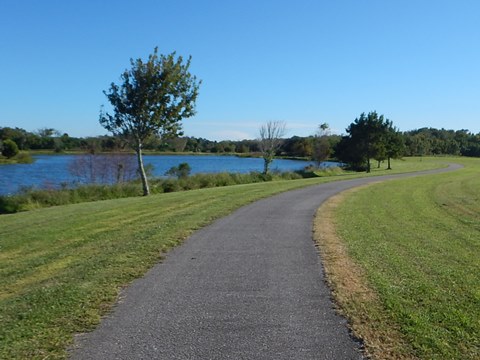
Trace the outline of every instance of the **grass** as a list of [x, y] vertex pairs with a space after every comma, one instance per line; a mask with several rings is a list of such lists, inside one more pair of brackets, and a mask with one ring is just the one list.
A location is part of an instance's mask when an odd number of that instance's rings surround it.
[[[70, 187], [66, 186], [56, 189], [46, 189], [24, 188], [14, 195], [6, 196], [0, 196], [0, 214], [7, 214], [54, 206], [73, 204], [92, 201], [105, 200], [141, 196], [142, 192], [140, 180], [110, 185], [106, 184], [93, 184]], [[150, 180], [150, 189], [152, 194], [183, 191], [205, 188], [226, 186], [262, 182], [276, 180], [293, 180], [303, 178], [300, 174], [293, 172], [272, 173], [266, 176], [257, 172], [252, 172], [247, 174], [231, 173], [218, 173], [196, 174], [179, 178], [158, 178]]]
[[[143, 192], [139, 180], [112, 185], [98, 184], [82, 185], [74, 187], [64, 186], [58, 189], [45, 189], [25, 188], [15, 195], [5, 196], [0, 196], [0, 214], [7, 214], [53, 206], [81, 203], [83, 202], [140, 196]], [[198, 174], [179, 179], [173, 178], [158, 178], [150, 180], [150, 189], [153, 194], [190, 190], [212, 187], [226, 186], [277, 180], [292, 180], [311, 177], [335, 177], [344, 176], [351, 177], [366, 176], [366, 174], [346, 171], [336, 167], [310, 172], [272, 172], [267, 177], [258, 172], [253, 172], [246, 174], [232, 173]], [[395, 163], [393, 172], [382, 169], [374, 169], [370, 176], [432, 168], [441, 166], [438, 160], [433, 158], [425, 160], [421, 158], [409, 158], [408, 162], [400, 160]]]
[[[368, 351], [377, 358], [386, 359], [414, 358], [429, 359], [480, 359], [480, 177], [480, 159], [456, 159], [467, 167], [456, 172], [387, 182], [369, 186], [345, 196], [341, 202], [337, 199], [338, 206], [319, 213], [319, 223], [322, 216], [334, 216], [336, 228], [331, 234], [342, 241], [330, 241], [333, 245], [320, 238], [326, 269], [342, 311], [350, 318], [354, 332], [366, 340]], [[342, 264], [342, 260], [349, 261], [348, 265]]]
[[31, 156], [28, 152], [22, 151], [20, 151], [17, 155], [11, 158], [7, 158], [3, 156], [0, 153], [0, 165], [11, 164], [28, 164], [34, 162], [33, 158]]
[[[337, 177], [327, 177], [288, 181], [280, 181], [161, 194], [148, 197], [138, 197], [59, 206], [0, 216], [0, 324], [0, 358], [19, 359], [66, 358], [66, 348], [72, 344], [74, 334], [93, 329], [100, 319], [113, 305], [121, 288], [134, 279], [139, 277], [161, 259], [163, 253], [183, 240], [195, 230], [247, 203], [283, 191], [324, 182], [361, 176], [365, 174], [354, 174]], [[404, 162], [398, 162], [398, 171], [404, 171], [441, 166], [437, 159], [423, 160], [411, 159]], [[373, 174], [380, 175], [382, 170]]]

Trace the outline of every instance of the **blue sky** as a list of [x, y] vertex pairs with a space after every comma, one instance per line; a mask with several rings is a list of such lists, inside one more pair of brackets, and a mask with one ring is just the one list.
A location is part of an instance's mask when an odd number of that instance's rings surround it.
[[390, 119], [402, 131], [425, 127], [468, 129], [475, 133], [480, 132], [480, 1], [474, 0], [330, 0], [276, 0], [178, 0], [174, 1], [126, 0], [0, 0], [0, 126], [20, 127], [30, 131], [45, 127], [53, 127], [72, 136], [94, 136], [108, 133], [98, 123], [99, 106], [109, 104], [103, 93], [130, 64], [130, 58], [146, 58], [156, 45], [161, 53], [176, 51], [179, 55], [192, 56], [191, 72], [203, 81], [197, 103], [197, 116], [183, 121], [185, 134], [214, 140], [256, 138], [260, 125], [271, 120], [286, 121], [289, 136], [313, 134], [320, 123], [326, 122], [339, 134], [362, 112], [375, 110]]

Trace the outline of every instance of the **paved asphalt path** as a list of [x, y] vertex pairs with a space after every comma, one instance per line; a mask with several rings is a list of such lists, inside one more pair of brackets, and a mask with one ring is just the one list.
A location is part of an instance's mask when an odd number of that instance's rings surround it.
[[[398, 177], [413, 176], [404, 174], [329, 183], [287, 192], [246, 206], [194, 234], [181, 246], [170, 252], [164, 261], [153, 268], [142, 278], [134, 282], [125, 290], [113, 312], [103, 320], [96, 330], [77, 339], [77, 346], [71, 353], [72, 359], [341, 359], [362, 359], [361, 344], [349, 334], [346, 320], [335, 313], [330, 292], [324, 281], [323, 270], [312, 239], [312, 222], [315, 211], [326, 199], [339, 192], [366, 183]], [[459, 167], [451, 164], [451, 170]]]

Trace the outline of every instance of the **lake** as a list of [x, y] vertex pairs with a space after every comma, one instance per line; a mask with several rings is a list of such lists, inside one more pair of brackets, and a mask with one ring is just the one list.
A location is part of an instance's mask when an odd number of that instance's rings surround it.
[[[0, 195], [14, 194], [23, 187], [50, 188], [55, 188], [65, 184], [74, 184], [79, 182], [77, 177], [71, 174], [71, 163], [81, 155], [34, 155], [35, 162], [31, 164], [22, 164], [0, 165]], [[181, 163], [188, 163], [192, 169], [190, 173], [213, 173], [226, 172], [247, 173], [253, 171], [263, 172], [263, 158], [248, 158], [233, 156], [199, 155], [144, 155], [145, 165], [153, 165], [152, 175], [157, 177], [162, 176], [173, 166], [177, 166]], [[271, 170], [288, 171], [301, 170], [312, 162], [295, 160], [275, 159], [271, 166]], [[337, 166], [337, 163], [325, 163], [326, 166]]]

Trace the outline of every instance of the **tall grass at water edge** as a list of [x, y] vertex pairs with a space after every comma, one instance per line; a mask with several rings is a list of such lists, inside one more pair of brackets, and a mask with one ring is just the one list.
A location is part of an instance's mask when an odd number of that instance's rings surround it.
[[[53, 206], [72, 204], [95, 201], [138, 196], [142, 195], [141, 185], [138, 181], [111, 185], [93, 184], [73, 187], [63, 186], [59, 188], [42, 189], [30, 188], [25, 188], [15, 195], [5, 196], [0, 196], [0, 214], [6, 214]], [[289, 172], [273, 172], [266, 176], [258, 172], [253, 172], [246, 174], [235, 173], [197, 174], [182, 179], [168, 178], [158, 178], [150, 180], [151, 194], [156, 194], [214, 187], [282, 180], [297, 180], [302, 178], [319, 177], [332, 177], [332, 180], [341, 179], [348, 177], [366, 176], [367, 174], [344, 171], [340, 168], [327, 168], [322, 170]], [[429, 158], [409, 158], [405, 160], [398, 160], [393, 163], [393, 171], [387, 171], [383, 168], [373, 170], [370, 176], [430, 169], [441, 166], [443, 159]]]
[[[136, 181], [111, 185], [101, 184], [82, 185], [74, 187], [63, 186], [59, 188], [40, 189], [32, 188], [22, 188], [18, 194], [8, 196], [0, 196], [0, 214], [20, 212], [46, 207], [112, 199], [141, 196], [142, 192], [141, 184]], [[157, 178], [150, 181], [151, 194], [156, 194], [224, 186], [253, 183], [268, 181], [300, 179], [304, 176], [294, 172], [280, 172], [267, 175], [252, 172], [248, 174], [233, 173], [197, 174], [180, 179], [174, 178]]]

